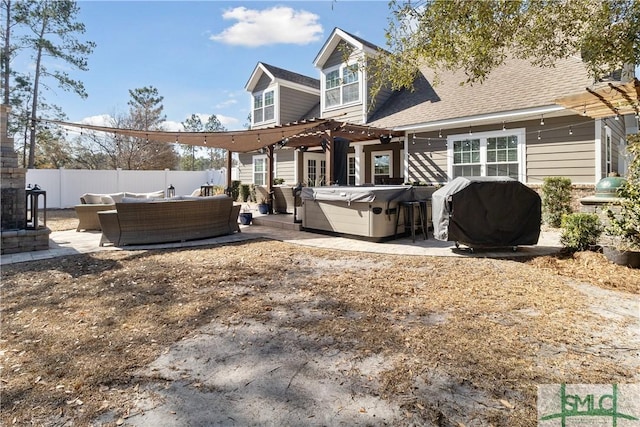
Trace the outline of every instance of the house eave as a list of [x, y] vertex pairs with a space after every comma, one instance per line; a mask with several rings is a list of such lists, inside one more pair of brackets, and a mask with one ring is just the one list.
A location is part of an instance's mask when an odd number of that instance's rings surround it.
[[504, 122], [507, 124], [512, 121], [518, 121], [529, 118], [539, 118], [543, 113], [549, 117], [554, 116], [566, 116], [576, 114], [574, 112], [557, 105], [549, 105], [525, 109], [499, 112], [455, 118], [448, 118], [440, 120], [431, 121], [393, 127], [393, 130], [409, 132], [424, 131], [438, 129], [444, 129], [471, 126], [476, 126]]

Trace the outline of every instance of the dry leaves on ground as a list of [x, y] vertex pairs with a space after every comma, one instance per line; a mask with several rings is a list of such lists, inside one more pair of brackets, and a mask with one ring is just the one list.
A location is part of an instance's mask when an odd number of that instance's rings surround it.
[[[112, 251], [6, 266], [2, 268], [2, 424], [59, 425], [65, 421], [84, 426], [105, 410], [115, 410], [125, 420], [140, 382], [134, 372], [145, 367], [175, 342], [213, 321], [227, 325], [245, 318], [294, 329], [309, 336], [331, 338], [334, 347], [366, 356], [374, 354], [386, 359], [388, 368], [373, 379], [374, 393], [402, 406], [413, 423], [457, 423], [474, 416], [494, 425], [527, 426], [535, 422], [536, 385], [547, 383], [605, 383], [638, 381], [637, 359], [615, 342], [615, 334], [593, 334], [594, 325], [602, 326], [602, 317], [589, 307], [593, 302], [575, 285], [581, 282], [603, 287], [616, 287], [616, 281], [624, 280], [624, 291], [638, 293], [640, 272], [608, 264], [599, 254], [539, 258], [527, 262], [506, 260], [393, 256], [321, 250], [270, 241], [255, 241], [232, 245], [178, 250]], [[480, 406], [449, 398], [452, 389], [440, 390], [443, 386], [456, 388], [456, 394], [480, 401]], [[607, 320], [606, 328], [627, 328], [628, 320]]]

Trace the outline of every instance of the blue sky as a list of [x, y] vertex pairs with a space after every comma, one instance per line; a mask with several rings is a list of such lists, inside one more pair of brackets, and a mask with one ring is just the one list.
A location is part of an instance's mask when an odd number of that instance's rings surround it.
[[[276, 2], [264, 1], [80, 1], [78, 21], [83, 22], [87, 30], [82, 39], [93, 41], [98, 45], [88, 59], [89, 72], [70, 71], [71, 75], [84, 83], [88, 96], [86, 100], [57, 88], [45, 94], [47, 101], [61, 107], [72, 122], [85, 120], [99, 124], [99, 116], [128, 112], [129, 89], [154, 86], [164, 98], [164, 109], [170, 130], [193, 113], [206, 115], [215, 114], [229, 130], [242, 129], [249, 113], [250, 99], [244, 87], [258, 62], [263, 62], [316, 78], [320, 76], [312, 62], [335, 26], [385, 48], [384, 33], [390, 13], [387, 1], [324, 0]], [[28, 59], [14, 62], [14, 68], [29, 67]]]

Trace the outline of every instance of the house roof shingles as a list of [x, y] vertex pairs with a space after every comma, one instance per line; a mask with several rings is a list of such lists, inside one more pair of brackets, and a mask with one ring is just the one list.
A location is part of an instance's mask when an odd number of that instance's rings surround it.
[[261, 63], [276, 79], [280, 79], [310, 87], [319, 90], [320, 88], [320, 80], [274, 66], [265, 63]]
[[423, 67], [414, 85], [414, 92], [404, 89], [393, 94], [371, 117], [369, 124], [376, 127], [394, 128], [496, 113], [555, 105], [554, 100], [560, 97], [581, 92], [593, 84], [593, 80], [589, 78], [583, 62], [576, 57], [558, 61], [553, 68], [532, 66], [528, 60], [510, 59], [504, 65], [493, 71], [483, 83], [459, 85], [466, 80], [463, 72], [440, 72], [440, 81], [436, 86], [432, 86], [434, 71]]

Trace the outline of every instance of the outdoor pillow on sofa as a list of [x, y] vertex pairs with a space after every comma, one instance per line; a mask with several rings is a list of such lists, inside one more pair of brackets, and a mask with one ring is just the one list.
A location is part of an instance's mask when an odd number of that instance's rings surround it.
[[[101, 194], [93, 193], [86, 193], [81, 196], [80, 199], [83, 204], [113, 204], [119, 202], [124, 196], [124, 192], [118, 193]], [[111, 199], [110, 203], [103, 201], [103, 197], [108, 197]]]
[[158, 191], [146, 193], [140, 193], [126, 192], [124, 193], [124, 197], [135, 198], [144, 198], [148, 199], [159, 198], [164, 198], [165, 194], [163, 189]]

